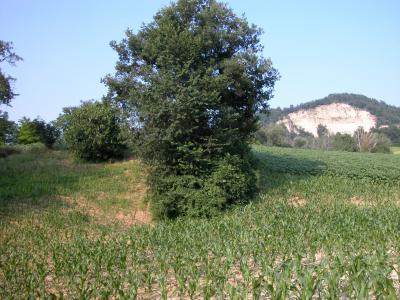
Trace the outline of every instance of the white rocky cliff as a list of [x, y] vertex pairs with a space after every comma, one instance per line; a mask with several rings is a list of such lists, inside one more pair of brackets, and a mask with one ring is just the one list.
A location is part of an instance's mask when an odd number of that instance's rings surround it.
[[333, 104], [321, 105], [308, 110], [301, 110], [289, 114], [277, 123], [284, 124], [289, 131], [297, 131], [298, 128], [302, 128], [317, 137], [317, 128], [319, 124], [325, 125], [332, 134], [339, 132], [344, 133], [353, 134], [356, 129], [361, 126], [367, 131], [376, 126], [377, 118], [368, 111], [359, 109], [344, 103], [331, 103]]

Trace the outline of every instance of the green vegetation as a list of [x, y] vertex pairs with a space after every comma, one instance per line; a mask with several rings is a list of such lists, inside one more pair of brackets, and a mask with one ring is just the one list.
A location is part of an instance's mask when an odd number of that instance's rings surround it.
[[260, 159], [264, 160], [268, 169], [274, 171], [294, 174], [313, 175], [321, 174], [351, 179], [380, 184], [387, 183], [399, 183], [400, 179], [400, 169], [399, 158], [393, 155], [384, 154], [356, 153], [333, 151], [326, 152], [318, 150], [302, 149], [280, 148], [276, 147], [272, 148], [266, 148], [262, 146], [254, 146], [256, 150], [256, 156], [261, 156]]
[[[146, 171], [137, 161], [129, 161], [112, 164], [76, 164], [67, 153], [45, 150], [36, 154], [25, 152], [0, 159], [0, 299], [56, 296], [68, 298], [136, 298], [209, 297], [238, 299], [247, 297], [281, 299], [293, 298], [309, 299], [313, 296], [325, 299], [351, 298], [358, 299], [374, 298], [395, 299], [400, 297], [398, 281], [400, 273], [400, 202], [400, 157], [394, 155], [257, 147], [253, 151], [258, 159], [259, 200], [244, 206], [240, 206], [216, 218], [206, 219], [183, 219], [140, 226], [128, 226], [139, 222], [127, 222], [121, 215], [127, 216], [133, 211], [144, 213], [142, 180]], [[134, 198], [126, 199], [127, 193]]]
[[[9, 105], [11, 101], [17, 94], [14, 93], [13, 88], [11, 83], [16, 79], [4, 73], [0, 67], [0, 104], [4, 104]], [[22, 58], [16, 54], [13, 50], [12, 42], [8, 42], [0, 40], [0, 63], [5, 62], [14, 67], [17, 62], [22, 60]]]
[[[141, 157], [152, 165], [149, 181], [153, 211], [158, 218], [174, 218], [185, 215], [196, 216], [210, 216], [231, 205], [251, 198], [255, 187], [254, 174], [252, 169], [249, 143], [251, 136], [256, 130], [257, 113], [266, 109], [276, 81], [279, 77], [270, 60], [262, 57], [262, 47], [260, 43], [261, 29], [254, 25], [250, 25], [244, 17], [239, 17], [225, 4], [212, 0], [178, 0], [158, 12], [150, 23], [144, 24], [136, 34], [128, 29], [125, 39], [118, 43], [114, 41], [110, 44], [118, 54], [115, 76], [107, 76], [104, 81], [110, 87], [107, 100], [119, 107], [133, 119], [132, 125], [139, 133], [141, 140], [139, 144]], [[222, 184], [217, 179], [222, 177], [226, 182]]]
[[356, 152], [357, 150], [357, 145], [355, 140], [351, 135], [347, 134], [344, 134], [338, 133], [333, 136], [332, 141], [332, 148], [335, 150], [339, 151]]
[[102, 161], [122, 157], [125, 149], [126, 148], [121, 133], [122, 121], [117, 110], [106, 103], [98, 102], [89, 102], [84, 102], [78, 107], [64, 108], [63, 114], [59, 117], [57, 121], [63, 132], [63, 137], [68, 148], [77, 158], [90, 161]]
[[39, 118], [32, 120], [28, 118], [23, 118], [20, 122], [18, 133], [18, 143], [27, 145], [25, 144], [44, 143], [47, 147], [51, 148], [59, 136], [59, 132], [56, 127], [49, 123], [47, 123]]
[[10, 120], [9, 120], [7, 112], [2, 112], [0, 109], [0, 145], [9, 144], [15, 142], [17, 137], [18, 128], [16, 123]]
[[320, 124], [318, 127], [318, 136], [316, 137], [302, 129], [299, 129], [297, 133], [293, 132], [289, 132], [287, 128], [282, 124], [276, 124], [272, 123], [263, 126], [255, 133], [254, 137], [257, 142], [263, 145], [281, 147], [289, 147], [313, 149], [330, 150], [353, 152], [390, 153], [391, 141], [384, 133], [374, 130], [367, 132], [361, 127], [356, 130], [353, 135], [339, 133], [333, 134], [329, 134], [327, 128]]
[[[255, 133], [255, 137], [257, 141], [264, 145], [270, 146], [285, 147], [290, 147], [291, 143], [291, 139], [290, 134], [284, 125], [278, 124], [269, 124], [262, 127]], [[302, 147], [306, 145], [302, 145]]]
[[393, 144], [394, 145], [400, 146], [400, 124], [396, 125], [392, 125], [388, 127], [385, 127], [373, 130], [375, 131], [375, 132], [384, 134], [388, 137], [389, 137]]
[[[110, 44], [118, 54], [115, 75], [104, 78], [109, 93], [99, 102], [83, 102], [81, 106], [66, 108], [57, 120], [48, 124], [40, 119], [22, 119], [19, 127], [0, 111], [0, 299], [20, 298], [25, 299], [161, 299], [175, 298], [208, 299], [349, 299], [400, 299], [400, 156], [396, 155], [309, 150], [299, 148], [312, 148], [367, 152], [390, 152], [390, 138], [398, 138], [399, 109], [360, 95], [338, 94], [294, 108], [273, 110], [268, 120], [261, 114], [265, 123], [288, 112], [335, 102], [347, 103], [365, 109], [378, 116], [378, 124], [391, 124], [385, 129], [368, 132], [358, 129], [353, 136], [338, 134], [332, 137], [325, 126], [318, 126], [318, 139], [300, 128], [298, 134], [289, 133], [282, 125], [269, 124], [257, 131], [258, 114], [266, 110], [279, 74], [270, 61], [262, 57], [261, 30], [235, 14], [227, 5], [213, 0], [179, 0], [162, 9], [136, 33], [128, 30], [124, 40]], [[0, 104], [8, 105], [15, 96], [11, 83], [14, 79], [0, 71]], [[0, 40], [0, 61], [13, 65], [21, 58], [12, 52], [12, 44]], [[143, 160], [111, 161], [120, 157], [129, 145], [130, 151]], [[263, 144], [280, 147], [249, 146], [254, 135]], [[66, 145], [70, 152], [51, 149], [56, 140], [58, 145]], [[294, 145], [300, 149], [281, 148]]]

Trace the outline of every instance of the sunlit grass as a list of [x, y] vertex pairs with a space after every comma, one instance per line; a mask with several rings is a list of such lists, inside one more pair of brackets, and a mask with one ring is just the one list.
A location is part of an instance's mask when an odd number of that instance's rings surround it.
[[[400, 259], [400, 185], [395, 168], [400, 166], [400, 157], [389, 155], [375, 156], [345, 153], [257, 147], [255, 153], [259, 160], [260, 196], [248, 206], [240, 206], [218, 217], [209, 220], [187, 219], [142, 226], [121, 222], [101, 222], [101, 217], [108, 218], [118, 215], [117, 211], [135, 210], [136, 204], [126, 205], [125, 193], [143, 195], [144, 168], [140, 163], [132, 161], [109, 164], [75, 164], [64, 152], [49, 152], [39, 156], [16, 155], [0, 161], [0, 193], [2, 208], [0, 224], [0, 298], [26, 298], [30, 295], [41, 298], [52, 294], [69, 298], [189, 298], [236, 298], [309, 299], [313, 297], [327, 299], [350, 298], [365, 299], [369, 297], [395, 299], [400, 296], [398, 282]], [[103, 212], [96, 215], [92, 207]], [[86, 205], [79, 206], [81, 197]], [[140, 202], [136, 205], [142, 209], [144, 204]], [[76, 200], [69, 202], [68, 196]]]
[[400, 155], [400, 147], [391, 147], [391, 149], [392, 153], [396, 155]]

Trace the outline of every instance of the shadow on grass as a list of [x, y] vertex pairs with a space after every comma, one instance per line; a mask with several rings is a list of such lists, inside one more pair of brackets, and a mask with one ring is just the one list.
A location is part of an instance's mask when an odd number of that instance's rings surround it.
[[267, 152], [254, 150], [253, 153], [255, 158], [255, 162], [257, 167], [256, 170], [258, 177], [258, 195], [261, 195], [270, 189], [274, 189], [284, 187], [289, 181], [293, 182], [293, 180], [299, 181], [314, 176], [322, 175], [326, 168], [326, 163], [317, 160], [303, 159], [296, 158], [286, 155], [277, 155]]

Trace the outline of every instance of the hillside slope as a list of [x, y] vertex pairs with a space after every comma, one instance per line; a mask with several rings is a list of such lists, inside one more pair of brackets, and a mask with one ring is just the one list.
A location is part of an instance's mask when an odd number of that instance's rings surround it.
[[[280, 109], [282, 108], [272, 109], [269, 114], [265, 114], [260, 116], [261, 121], [263, 124], [274, 123], [287, 116], [292, 113], [311, 110], [323, 105], [329, 105], [337, 103], [346, 104], [360, 111], [368, 112], [376, 118], [376, 127], [388, 125], [400, 125], [400, 107], [389, 105], [382, 101], [379, 101], [362, 95], [343, 93], [341, 94], [331, 94], [324, 98], [304, 103], [296, 106], [292, 106], [288, 108]], [[325, 111], [327, 119], [330, 113], [341, 113], [334, 110], [326, 110]], [[365, 115], [365, 113], [361, 113], [361, 115]]]
[[365, 110], [359, 109], [347, 104], [341, 103], [333, 103], [331, 104], [325, 104], [309, 109], [305, 109], [290, 113], [277, 122], [284, 125], [291, 132], [297, 132], [300, 127], [318, 137], [317, 131], [318, 125], [321, 124], [327, 127], [328, 131], [333, 134], [338, 132], [343, 133], [352, 134], [356, 131], [358, 127], [362, 127], [367, 131], [377, 126], [377, 117]]

